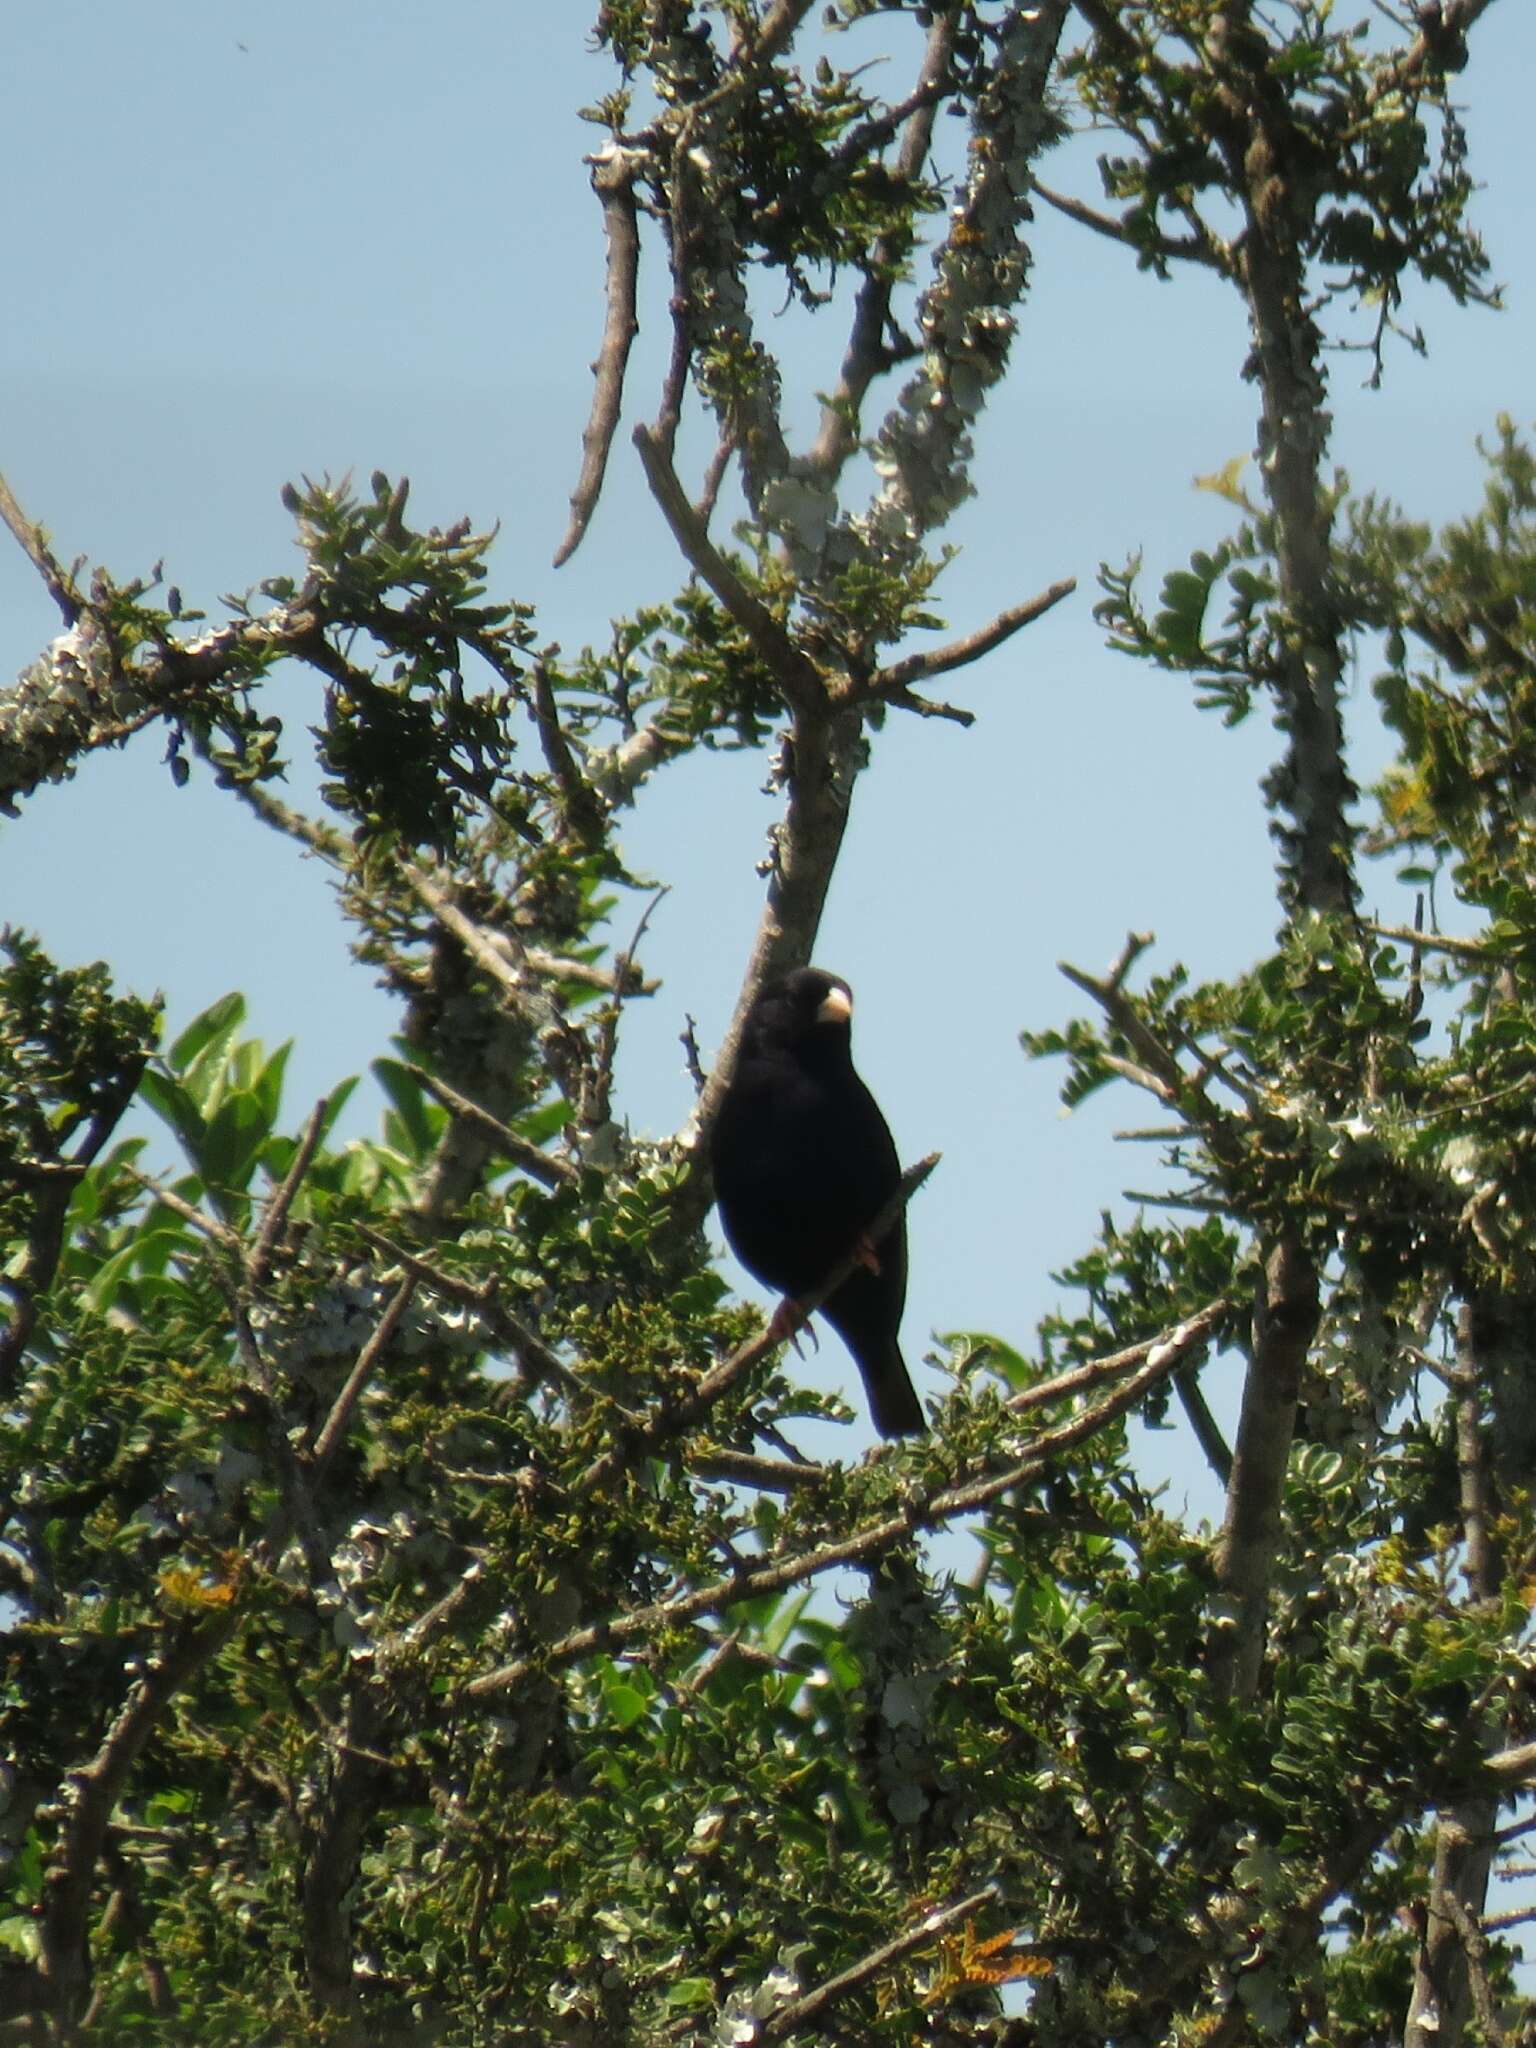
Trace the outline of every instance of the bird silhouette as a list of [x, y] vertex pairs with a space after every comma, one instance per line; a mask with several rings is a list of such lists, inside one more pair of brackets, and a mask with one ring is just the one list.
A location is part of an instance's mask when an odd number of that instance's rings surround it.
[[898, 1333], [905, 1299], [907, 1254], [904, 1212], [877, 1243], [866, 1234], [900, 1181], [899, 1157], [882, 1113], [851, 1062], [851, 989], [838, 977], [808, 966], [764, 986], [745, 1018], [734, 1070], [711, 1135], [711, 1162], [721, 1222], [732, 1251], [755, 1277], [787, 1297], [774, 1322], [790, 1328], [799, 1317], [798, 1303], [857, 1248], [861, 1261], [819, 1310], [841, 1335], [860, 1370], [875, 1427], [885, 1437], [924, 1433], [926, 1423], [900, 1351]]

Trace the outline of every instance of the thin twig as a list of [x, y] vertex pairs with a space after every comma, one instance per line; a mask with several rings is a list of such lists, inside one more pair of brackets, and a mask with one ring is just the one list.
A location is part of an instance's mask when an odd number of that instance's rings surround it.
[[416, 1274], [408, 1272], [386, 1306], [374, 1330], [362, 1348], [352, 1370], [335, 1401], [310, 1455], [309, 1468], [313, 1485], [318, 1488], [344, 1436], [357, 1403], [388, 1346], [420, 1283]]
[[406, 1062], [407, 1070], [423, 1089], [453, 1114], [473, 1123], [491, 1138], [505, 1155], [543, 1185], [553, 1189], [579, 1179], [579, 1169], [569, 1162], [551, 1155], [513, 1130], [481, 1105], [415, 1063]]
[[605, 1008], [598, 1026], [596, 1050], [583, 1109], [583, 1121], [589, 1129], [599, 1129], [608, 1122], [619, 1025], [625, 993], [631, 982], [636, 954], [653, 913], [670, 891], [669, 885], [662, 885], [652, 896], [644, 908], [632, 937], [624, 950], [613, 962], [613, 998]]
[[915, 685], [978, 660], [1076, 591], [1076, 578], [1067, 578], [1054, 583], [1029, 601], [1002, 612], [983, 628], [943, 647], [909, 656], [877, 672], [858, 695], [886, 699]]
[[1484, 941], [1426, 932], [1407, 927], [1362, 920], [1363, 929], [1375, 935], [1413, 948], [1443, 952], [1454, 957], [1482, 964], [1503, 957]]
[[315, 1105], [298, 1148], [282, 1183], [269, 1202], [260, 1232], [247, 1264], [247, 1275], [250, 1288], [256, 1290], [264, 1283], [276, 1244], [294, 1200], [312, 1162], [334, 1099], [327, 1095]]

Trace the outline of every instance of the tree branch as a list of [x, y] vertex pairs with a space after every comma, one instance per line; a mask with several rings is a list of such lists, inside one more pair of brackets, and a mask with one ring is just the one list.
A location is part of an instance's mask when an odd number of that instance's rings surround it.
[[46, 541], [43, 528], [27, 518], [15, 497], [4, 475], [0, 473], [0, 517], [37, 571], [69, 627], [73, 627], [86, 609], [86, 604], [71, 573], [62, 566]]
[[329, 1096], [317, 1101], [284, 1180], [269, 1201], [259, 1235], [246, 1264], [247, 1281], [251, 1290], [258, 1290], [265, 1281], [276, 1245], [294, 1201], [312, 1162], [334, 1098]]
[[407, 1063], [407, 1069], [422, 1088], [454, 1115], [474, 1124], [490, 1138], [505, 1156], [544, 1186], [554, 1188], [579, 1180], [579, 1168], [547, 1152], [516, 1132], [474, 1100], [415, 1063]]
[[418, 1276], [409, 1271], [393, 1293], [372, 1333], [365, 1342], [311, 1450], [307, 1463], [311, 1486], [318, 1491], [349, 1426], [353, 1410], [386, 1351], [419, 1286]]
[[1060, 580], [1027, 602], [1004, 611], [979, 631], [940, 648], [908, 656], [878, 671], [858, 693], [858, 697], [889, 698], [915, 685], [976, 661], [1040, 617], [1076, 590], [1076, 578]]
[[785, 628], [741, 582], [715, 548], [702, 521], [686, 497], [661, 438], [643, 424], [635, 429], [634, 439], [652, 493], [687, 561], [727, 612], [744, 631], [777, 680], [789, 704], [798, 705], [825, 695], [820, 672], [793, 640]]
[[639, 330], [636, 305], [640, 248], [634, 186], [640, 157], [611, 143], [604, 152], [588, 160], [592, 165], [592, 183], [601, 203], [607, 248], [606, 285], [606, 318], [599, 356], [592, 366], [595, 380], [592, 410], [583, 438], [583, 462], [572, 498], [569, 527], [554, 556], [554, 567], [561, 567], [579, 547], [599, 498], [611, 446], [621, 412], [625, 374], [632, 344]]
[[1193, 261], [1226, 275], [1227, 269], [1209, 232], [1182, 237], [1169, 236], [1160, 232], [1150, 235], [1131, 231], [1124, 222], [1096, 210], [1080, 200], [1047, 187], [1037, 179], [1032, 189], [1055, 210], [1064, 216], [1102, 236], [1137, 251], [1145, 249], [1165, 260]]
[[1214, 1560], [1215, 1579], [1223, 1610], [1213, 1632], [1208, 1664], [1213, 1688], [1219, 1697], [1250, 1698], [1257, 1686], [1264, 1651], [1268, 1590], [1281, 1539], [1281, 1500], [1304, 1364], [1318, 1323], [1320, 1308], [1316, 1268], [1293, 1234], [1280, 1237], [1266, 1260], [1254, 1316], [1252, 1345], [1232, 1463], [1225, 1518]]
[[79, 2018], [89, 1998], [92, 1978], [87, 1927], [95, 1871], [105, 1845], [111, 1817], [131, 1771], [173, 1698], [231, 1637], [238, 1622], [234, 1612], [182, 1624], [136, 1683], [93, 1760], [70, 1774], [64, 1796], [65, 1812], [55, 1853], [44, 1878], [39, 1933], [41, 1954], [38, 1968], [54, 2012], [67, 2024]]
[[[825, 401], [817, 436], [805, 459], [806, 475], [825, 485], [833, 485], [858, 442], [862, 409], [871, 383], [890, 363], [885, 335], [891, 312], [893, 281], [911, 249], [911, 231], [897, 237], [883, 236], [876, 244], [856, 299], [837, 387]], [[910, 183], [919, 176], [930, 149], [935, 116], [949, 73], [959, 18], [955, 10], [943, 9], [934, 14], [906, 129], [893, 172], [898, 180]]]
[[919, 1951], [974, 1916], [997, 1897], [994, 1888], [989, 1886], [951, 1905], [926, 1914], [918, 1926], [898, 1936], [773, 2013], [762, 2025], [755, 2038], [764, 2042], [779, 2040], [819, 2019], [836, 2003], [864, 1986], [909, 1955]]
[[499, 1700], [529, 1679], [604, 1649], [669, 1630], [676, 1625], [809, 1580], [843, 1566], [867, 1564], [924, 1530], [937, 1528], [1044, 1476], [1060, 1453], [1079, 1446], [1132, 1408], [1149, 1390], [1175, 1371], [1210, 1333], [1204, 1316], [1190, 1319], [1163, 1338], [1134, 1349], [1144, 1353], [1144, 1363], [1101, 1401], [1035, 1438], [1026, 1454], [1005, 1468], [927, 1496], [910, 1496], [899, 1513], [838, 1540], [781, 1560], [770, 1559], [684, 1593], [574, 1631], [530, 1656], [488, 1671], [462, 1685], [450, 1703], [481, 1707]]

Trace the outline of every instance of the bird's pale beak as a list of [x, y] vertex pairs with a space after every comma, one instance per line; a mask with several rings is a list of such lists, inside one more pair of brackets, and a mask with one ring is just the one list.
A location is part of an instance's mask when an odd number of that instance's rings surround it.
[[852, 998], [846, 990], [834, 987], [830, 989], [818, 1007], [816, 1018], [817, 1024], [846, 1024], [851, 1020]]

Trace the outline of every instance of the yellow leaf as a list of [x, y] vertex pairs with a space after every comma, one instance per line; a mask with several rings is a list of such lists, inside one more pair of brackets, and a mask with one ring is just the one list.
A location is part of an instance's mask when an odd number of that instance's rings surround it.
[[1193, 480], [1195, 488], [1212, 492], [1243, 509], [1251, 509], [1246, 496], [1240, 486], [1239, 480], [1248, 458], [1241, 454], [1232, 458], [1219, 469], [1210, 473], [1196, 475]]
[[162, 1596], [178, 1605], [198, 1609], [215, 1609], [229, 1606], [235, 1598], [235, 1585], [222, 1581], [210, 1581], [202, 1572], [173, 1566], [161, 1571], [159, 1583]]

